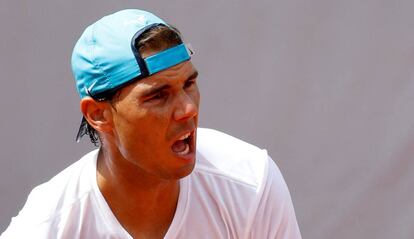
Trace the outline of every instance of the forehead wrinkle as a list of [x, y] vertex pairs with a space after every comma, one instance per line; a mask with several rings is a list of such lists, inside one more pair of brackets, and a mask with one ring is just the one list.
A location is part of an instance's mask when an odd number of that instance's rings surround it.
[[164, 82], [160, 82], [156, 80], [148, 82], [141, 82], [141, 84], [139, 84], [139, 87], [142, 95], [146, 95], [166, 88], [170, 88], [170, 86], [169, 84]]

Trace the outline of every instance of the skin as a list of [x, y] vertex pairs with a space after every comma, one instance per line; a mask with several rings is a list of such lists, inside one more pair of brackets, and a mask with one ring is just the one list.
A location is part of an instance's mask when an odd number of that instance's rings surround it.
[[[191, 173], [195, 164], [195, 145], [199, 103], [200, 97], [196, 81], [197, 71], [190, 61], [186, 61], [122, 88], [111, 102], [97, 102], [88, 97], [81, 100], [81, 109], [86, 119], [100, 134], [102, 141], [102, 146], [99, 152], [97, 168], [97, 181], [100, 189], [112, 211], [120, 223], [133, 238], [163, 238], [167, 231], [173, 219], [177, 204], [179, 192], [179, 179]], [[174, 152], [172, 146], [179, 138], [187, 133], [191, 133], [190, 148], [189, 154], [181, 155]], [[156, 52], [145, 52], [142, 57], [151, 55]]]

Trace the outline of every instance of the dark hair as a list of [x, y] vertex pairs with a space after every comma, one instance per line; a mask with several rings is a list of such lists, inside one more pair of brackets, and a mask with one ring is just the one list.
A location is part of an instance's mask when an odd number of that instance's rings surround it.
[[[180, 32], [173, 26], [158, 25], [154, 27], [149, 29], [144, 32], [136, 39], [135, 46], [141, 54], [146, 51], [151, 50], [156, 51], [160, 51], [181, 44], [182, 40]], [[87, 134], [92, 142], [97, 148], [102, 142], [98, 132], [89, 124], [85, 118], [83, 118], [81, 124], [81, 129], [78, 134], [77, 139], [78, 141], [83, 135]], [[114, 97], [119, 91], [119, 88], [118, 91], [111, 92], [104, 97], [103, 101], [112, 101]]]

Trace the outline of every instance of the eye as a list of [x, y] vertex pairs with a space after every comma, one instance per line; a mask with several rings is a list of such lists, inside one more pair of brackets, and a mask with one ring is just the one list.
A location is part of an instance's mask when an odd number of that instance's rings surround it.
[[190, 79], [186, 81], [184, 85], [184, 88], [188, 88], [195, 84], [196, 83], [195, 79]]
[[167, 93], [165, 92], [159, 91], [161, 92], [157, 92], [157, 93], [152, 95], [149, 97], [148, 98], [146, 101], [151, 101], [162, 100], [166, 98], [167, 97]]

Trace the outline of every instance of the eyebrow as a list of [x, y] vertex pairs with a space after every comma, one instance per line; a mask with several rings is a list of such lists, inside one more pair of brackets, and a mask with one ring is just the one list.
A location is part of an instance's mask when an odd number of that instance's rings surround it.
[[[149, 89], [143, 93], [143, 96], [146, 97], [150, 96], [167, 89], [171, 88], [171, 86], [167, 83], [162, 85]], [[199, 73], [197, 72], [199, 71], [195, 71], [184, 81], [186, 82], [193, 79], [197, 78]]]
[[199, 74], [197, 70], [195, 71], [194, 71], [192, 75], [189, 76], [186, 80], [186, 81], [191, 80], [197, 78]]

